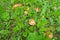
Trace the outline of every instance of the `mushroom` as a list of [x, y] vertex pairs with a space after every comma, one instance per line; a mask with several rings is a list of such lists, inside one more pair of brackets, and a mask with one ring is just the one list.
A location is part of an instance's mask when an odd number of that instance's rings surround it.
[[35, 21], [34, 19], [29, 19], [29, 24], [33, 26], [37, 23]]
[[20, 4], [14, 4], [12, 8], [13, 9], [17, 7], [22, 6], [22, 4], [18, 3]]

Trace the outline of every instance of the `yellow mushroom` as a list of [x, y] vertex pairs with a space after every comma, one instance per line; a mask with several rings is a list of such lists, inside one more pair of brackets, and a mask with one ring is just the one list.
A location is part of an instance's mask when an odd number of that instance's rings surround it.
[[30, 8], [28, 6], [26, 10], [29, 10]]
[[24, 15], [27, 15], [28, 13], [28, 11], [26, 9], [24, 12]]

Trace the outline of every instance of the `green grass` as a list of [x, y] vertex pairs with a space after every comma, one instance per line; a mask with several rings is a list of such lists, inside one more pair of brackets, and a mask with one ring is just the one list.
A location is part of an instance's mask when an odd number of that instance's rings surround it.
[[[0, 40], [60, 40], [60, 0], [0, 0]], [[36, 23], [37, 24], [33, 26], [29, 24], [29, 19], [34, 19]], [[13, 9], [12, 8], [14, 4], [17, 4], [20, 3], [23, 5], [18, 7], [17, 7]], [[46, 34], [46, 31], [48, 31], [48, 34], [53, 33], [53, 38], [49, 38]], [[29, 7], [28, 14], [26, 15], [24, 15], [24, 11], [28, 8], [26, 7]], [[39, 12], [37, 12], [33, 9], [35, 8], [39, 8]]]

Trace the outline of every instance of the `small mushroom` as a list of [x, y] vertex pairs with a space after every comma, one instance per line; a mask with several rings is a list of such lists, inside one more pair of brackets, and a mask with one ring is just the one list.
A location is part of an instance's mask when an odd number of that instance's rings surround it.
[[35, 21], [34, 19], [29, 19], [29, 24], [33, 26], [37, 23]]
[[55, 5], [52, 9], [55, 10], [57, 9]]
[[39, 8], [35, 8], [33, 9], [37, 12], [39, 12]]
[[28, 8], [24, 11], [24, 15], [27, 15], [29, 10], [29, 7], [26, 7]]
[[27, 15], [28, 13], [28, 11], [26, 9], [24, 12], [24, 15]]
[[30, 8], [28, 6], [26, 10], [29, 10]]
[[47, 36], [52, 39], [53, 37], [53, 33], [52, 33]]
[[45, 35], [51, 39], [53, 38], [53, 33], [48, 30], [48, 31], [45, 32]]
[[12, 8], [13, 9], [17, 7], [22, 6], [22, 4], [18, 3], [20, 4], [14, 4]]

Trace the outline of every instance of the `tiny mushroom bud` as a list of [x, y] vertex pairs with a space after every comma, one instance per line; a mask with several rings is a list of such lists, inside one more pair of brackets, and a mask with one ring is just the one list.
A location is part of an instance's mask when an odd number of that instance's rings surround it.
[[27, 15], [28, 13], [29, 7], [26, 7], [28, 8], [24, 11], [24, 15]]
[[36, 23], [34, 19], [30, 19], [29, 22], [30, 25], [34, 26]]
[[24, 12], [24, 15], [27, 15], [28, 13], [28, 11], [26, 9]]
[[38, 12], [39, 12], [39, 8], [35, 8], [35, 11]]
[[53, 37], [53, 33], [51, 33], [51, 35], [50, 33], [48, 37], [52, 39]]
[[28, 6], [26, 10], [29, 10], [29, 8]]
[[53, 38], [53, 32], [52, 34], [49, 30], [45, 32], [45, 35], [51, 39]]
[[52, 9], [55, 10], [57, 9], [55, 5]]

